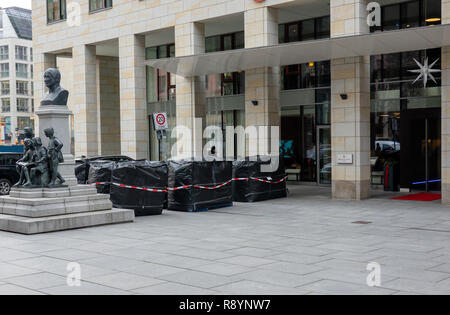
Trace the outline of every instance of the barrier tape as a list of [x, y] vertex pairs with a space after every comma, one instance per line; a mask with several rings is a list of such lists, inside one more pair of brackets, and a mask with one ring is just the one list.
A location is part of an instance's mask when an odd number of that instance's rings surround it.
[[177, 187], [172, 188], [168, 187], [165, 189], [159, 189], [142, 187], [126, 185], [116, 183], [102, 182], [94, 183], [88, 185], [95, 186], [111, 184], [118, 187], [129, 189], [161, 193], [166, 193], [170, 191], [175, 191], [187, 189], [194, 187], [195, 188], [207, 190], [216, 190], [228, 185], [234, 181], [246, 181], [253, 180], [265, 183], [276, 184], [286, 181], [288, 177], [287, 176], [278, 181], [273, 181], [272, 177], [260, 178], [235, 178], [222, 184], [215, 186], [210, 187], [206, 186], [198, 185], [188, 185]]

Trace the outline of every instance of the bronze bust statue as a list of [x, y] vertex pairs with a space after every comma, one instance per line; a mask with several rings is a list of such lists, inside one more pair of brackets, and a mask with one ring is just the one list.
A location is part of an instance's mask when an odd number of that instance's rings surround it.
[[68, 95], [69, 97], [69, 92], [60, 86], [61, 76], [60, 71], [55, 68], [50, 68], [45, 71], [44, 76], [44, 80], [45, 84], [49, 90], [49, 91], [45, 96], [41, 103], [41, 106], [54, 105], [63, 105], [63, 106], [67, 105]]

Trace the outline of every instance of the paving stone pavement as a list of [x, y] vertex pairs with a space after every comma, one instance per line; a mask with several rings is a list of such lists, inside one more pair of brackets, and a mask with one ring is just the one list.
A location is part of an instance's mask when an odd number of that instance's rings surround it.
[[[137, 218], [135, 223], [29, 236], [0, 232], [0, 294], [191, 294], [195, 295], [240, 294], [396, 294], [450, 294], [450, 207], [441, 206], [439, 202], [392, 201], [389, 194], [375, 192], [372, 199], [365, 201], [331, 201], [329, 188], [301, 186], [290, 186], [289, 198], [253, 204], [237, 204], [233, 207], [202, 213], [189, 213], [166, 211], [160, 216]], [[371, 261], [381, 265], [381, 287], [369, 287], [366, 282], [369, 272], [366, 267]], [[73, 261], [81, 266], [82, 287], [67, 286], [68, 266]], [[367, 221], [371, 224], [354, 224], [358, 221]]]

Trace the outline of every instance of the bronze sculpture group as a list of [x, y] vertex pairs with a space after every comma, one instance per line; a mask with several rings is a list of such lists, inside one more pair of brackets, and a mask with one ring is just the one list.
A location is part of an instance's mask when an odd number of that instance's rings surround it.
[[[64, 162], [63, 154], [61, 150], [64, 144], [54, 135], [54, 128], [48, 128], [44, 130], [44, 134], [50, 140], [47, 148], [42, 145], [42, 140], [38, 137], [34, 137], [32, 129], [28, 127], [24, 129], [25, 135], [24, 145], [25, 147], [25, 154], [17, 163], [17, 170], [20, 175], [20, 181], [14, 186], [31, 187], [60, 187], [65, 181], [58, 170], [59, 164]], [[44, 76], [44, 81], [49, 91], [41, 102], [41, 106], [56, 105], [67, 105], [69, 92], [64, 89], [60, 86], [61, 75], [58, 69], [54, 68], [50, 68], [45, 71]]]
[[33, 187], [53, 187], [62, 185], [65, 181], [58, 171], [59, 164], [64, 162], [62, 151], [63, 144], [59, 139], [55, 137], [53, 128], [49, 128], [44, 130], [45, 135], [49, 138], [48, 148], [43, 147], [40, 137], [34, 137], [31, 128], [26, 128], [25, 133], [27, 138], [24, 140], [25, 150], [25, 154], [17, 163], [17, 170], [20, 175], [20, 181], [14, 186]]

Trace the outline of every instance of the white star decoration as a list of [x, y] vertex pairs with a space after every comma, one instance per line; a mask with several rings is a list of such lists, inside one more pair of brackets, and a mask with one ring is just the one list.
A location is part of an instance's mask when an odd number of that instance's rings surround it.
[[435, 64], [440, 60], [438, 59], [430, 65], [428, 63], [428, 58], [425, 59], [424, 65], [423, 65], [414, 58], [414, 60], [419, 67], [421, 69], [413, 70], [408, 70], [409, 72], [414, 73], [419, 73], [419, 75], [413, 83], [414, 84], [415, 83], [422, 78], [424, 84], [424, 88], [426, 88], [428, 80], [428, 78], [432, 78], [430, 79], [437, 84], [437, 83], [432, 73], [438, 73], [442, 72], [442, 70], [436, 69], [432, 69]]

